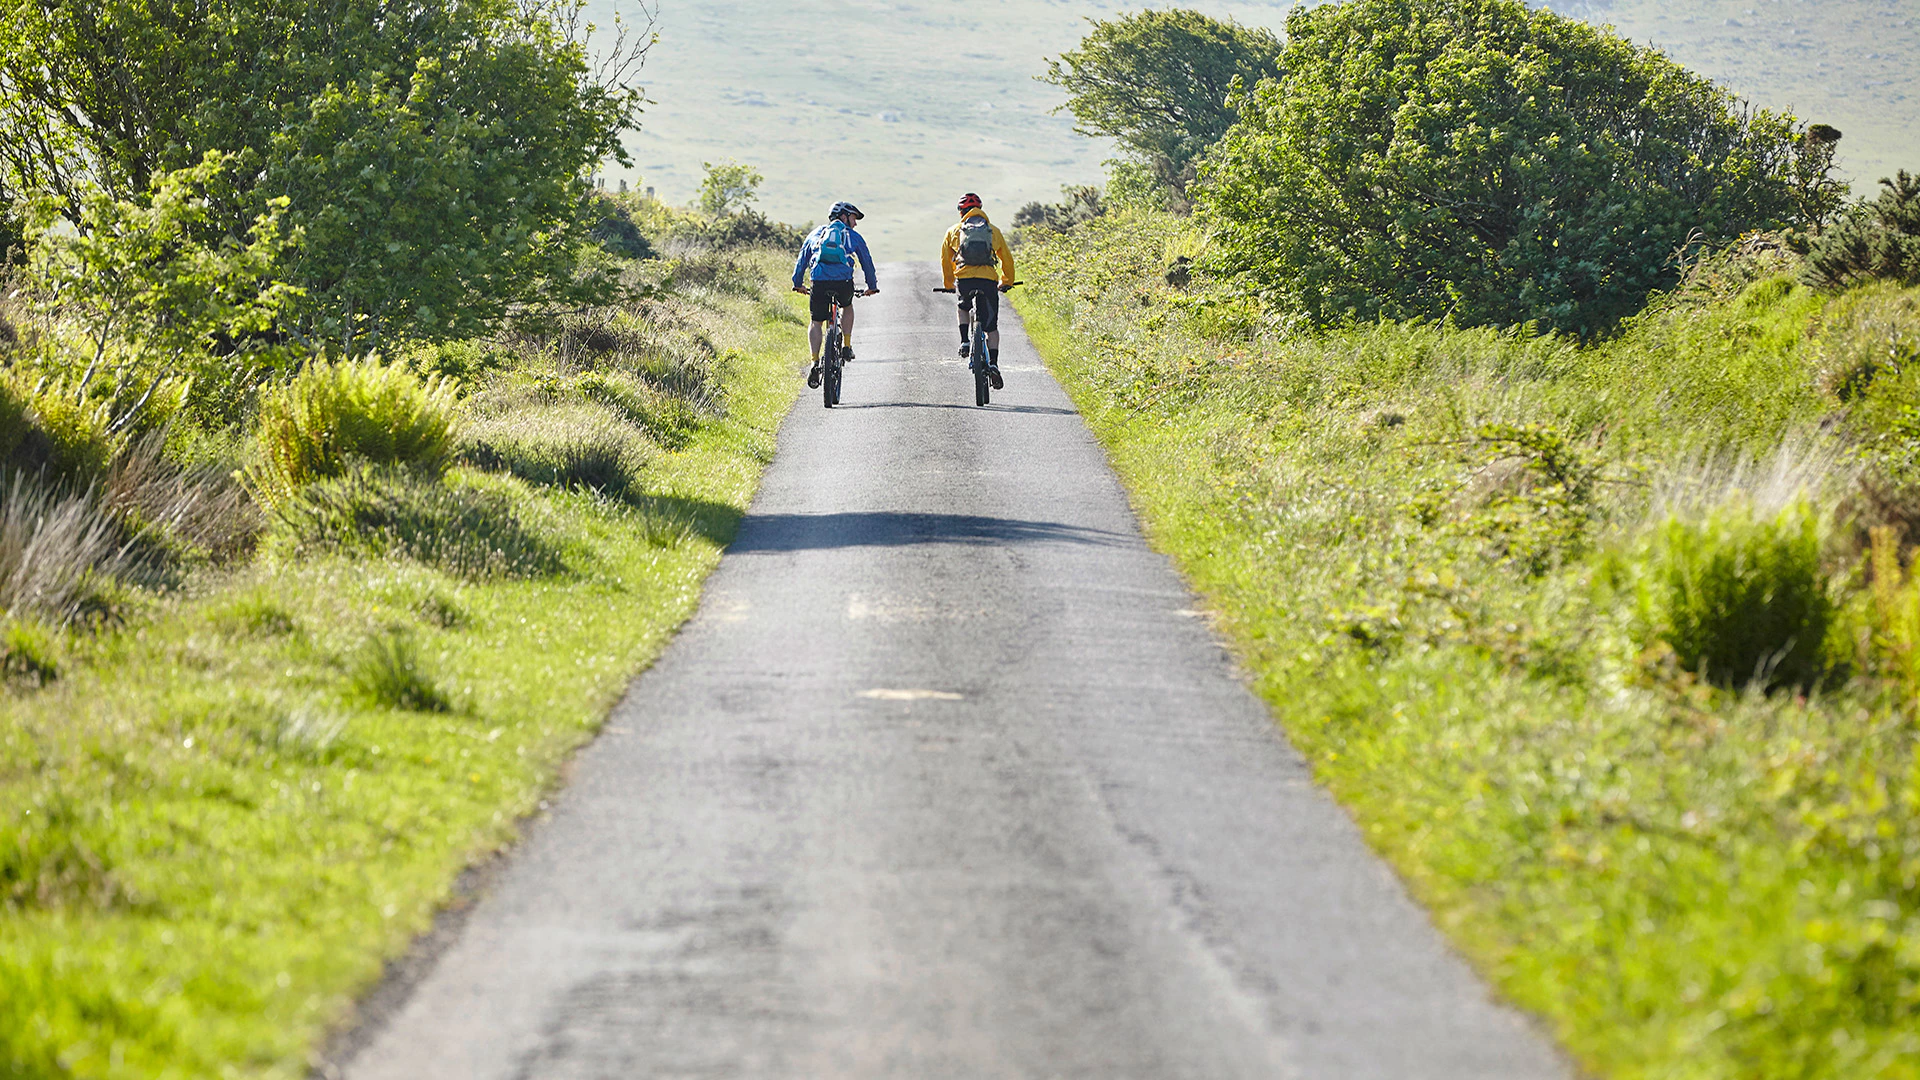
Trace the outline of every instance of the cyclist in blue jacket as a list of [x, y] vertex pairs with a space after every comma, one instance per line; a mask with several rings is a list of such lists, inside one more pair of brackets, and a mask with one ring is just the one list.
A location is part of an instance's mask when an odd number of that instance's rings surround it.
[[[853, 327], [854, 265], [856, 259], [864, 271], [867, 288], [861, 295], [874, 296], [878, 291], [874, 262], [865, 241], [852, 226], [864, 216], [851, 202], [837, 201], [830, 209], [827, 223], [814, 230], [803, 243], [793, 271], [793, 290], [810, 296], [811, 323], [809, 333], [812, 363], [807, 386], [817, 388], [822, 380], [820, 363], [825, 327], [833, 301], [840, 301], [843, 360], [855, 359], [851, 344]], [[811, 266], [811, 290], [803, 283]]]

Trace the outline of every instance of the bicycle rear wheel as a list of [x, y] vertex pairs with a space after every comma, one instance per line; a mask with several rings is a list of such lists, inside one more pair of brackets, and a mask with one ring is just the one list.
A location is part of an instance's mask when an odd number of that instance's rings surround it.
[[990, 402], [991, 383], [987, 368], [990, 357], [986, 335], [976, 329], [972, 337], [971, 351], [975, 390], [976, 406], [985, 406]]
[[822, 390], [824, 407], [831, 408], [838, 403], [842, 360], [840, 359], [841, 337], [836, 318], [835, 324], [826, 334], [822, 358]]

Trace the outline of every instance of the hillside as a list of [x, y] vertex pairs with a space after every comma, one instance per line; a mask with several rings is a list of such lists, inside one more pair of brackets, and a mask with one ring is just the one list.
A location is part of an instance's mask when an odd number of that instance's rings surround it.
[[[1079, 41], [1087, 18], [1104, 18], [1142, 6], [1110, 0], [982, 0], [962, 7], [896, 0], [832, 0], [801, 6], [764, 0], [664, 1], [660, 14], [661, 42], [650, 55], [645, 80], [652, 101], [642, 131], [627, 140], [637, 167], [609, 176], [655, 187], [668, 201], [688, 201], [698, 187], [702, 161], [732, 158], [755, 164], [768, 175], [762, 206], [773, 216], [797, 222], [818, 219], [833, 197], [853, 198], [870, 214], [869, 234], [881, 259], [926, 258], [949, 219], [952, 197], [971, 188], [1002, 209], [1055, 196], [1061, 184], [1098, 181], [1107, 144], [1074, 135], [1068, 118], [1050, 115], [1061, 94], [1033, 79], [1049, 57]], [[1920, 4], [1913, 0], [1700, 0], [1678, 5], [1644, 0], [1566, 0], [1551, 7], [1617, 28], [1770, 107], [1786, 107], [1845, 131], [1840, 166], [1862, 192], [1895, 167], [1920, 167]], [[1291, 2], [1194, 0], [1186, 6], [1253, 25], [1281, 26]], [[610, 22], [617, 0], [594, 0], [595, 17]]]
[[1657, 45], [1685, 66], [1719, 81], [1766, 107], [1790, 109], [1803, 118], [1833, 124], [1845, 133], [1838, 164], [1860, 194], [1869, 193], [1878, 178], [1901, 168], [1920, 169], [1920, 2], [1910, 0], [1694, 0], [1680, 4], [1641, 0], [1575, 0], [1547, 5], [1570, 15], [1611, 25], [1630, 40]]
[[[624, 176], [678, 203], [694, 196], [704, 161], [732, 158], [758, 165], [767, 175], [761, 207], [779, 219], [817, 222], [833, 198], [852, 198], [869, 214], [867, 232], [879, 259], [930, 259], [961, 191], [976, 190], [1005, 215], [1028, 200], [1056, 198], [1062, 183], [1099, 181], [1106, 144], [1073, 134], [1070, 118], [1049, 115], [1063, 95], [1032, 77], [1045, 69], [1043, 59], [1077, 43], [1088, 17], [1105, 18], [1136, 6], [1105, 0], [1069, 4], [1055, 0], [983, 0], [965, 5], [863, 0], [829, 0], [804, 6], [760, 0], [664, 1], [660, 15], [660, 42], [649, 56], [645, 80], [652, 101], [640, 132], [627, 140], [637, 168]], [[1289, 3], [1226, 3], [1202, 0], [1191, 5], [1213, 14], [1278, 25]], [[597, 0], [594, 7], [603, 24], [617, 5]]]

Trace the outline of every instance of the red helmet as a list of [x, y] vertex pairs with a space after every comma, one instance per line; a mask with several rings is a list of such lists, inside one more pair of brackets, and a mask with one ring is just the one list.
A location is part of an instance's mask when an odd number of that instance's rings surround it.
[[957, 207], [958, 211], [963, 213], [971, 209], [976, 209], [982, 206], [981, 198], [977, 194], [969, 192], [963, 195], [960, 199]]

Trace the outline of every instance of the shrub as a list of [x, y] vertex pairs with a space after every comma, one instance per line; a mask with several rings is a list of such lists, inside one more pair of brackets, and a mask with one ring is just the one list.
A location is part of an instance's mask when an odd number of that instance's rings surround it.
[[406, 558], [467, 577], [526, 577], [557, 573], [566, 568], [558, 546], [523, 519], [513, 498], [505, 492], [429, 481], [407, 470], [356, 469], [345, 476], [315, 482], [275, 506], [276, 525], [297, 551], [340, 551]]
[[5, 373], [0, 371], [0, 465], [11, 463], [14, 453], [29, 434], [30, 426], [27, 411], [27, 394]]
[[60, 625], [87, 617], [112, 615], [117, 588], [115, 577], [135, 574], [143, 568], [116, 521], [90, 492], [67, 494], [24, 473], [15, 473], [5, 486], [0, 505], [0, 611], [14, 618], [35, 617]]
[[451, 390], [437, 378], [422, 380], [405, 368], [373, 361], [333, 363], [318, 361], [287, 385], [263, 397], [258, 432], [262, 462], [252, 476], [265, 501], [273, 502], [318, 479], [343, 476], [354, 462], [407, 467], [435, 475], [446, 461], [454, 435], [454, 399]]
[[27, 392], [18, 384], [0, 377], [0, 449], [7, 451], [0, 459], [0, 466], [37, 473], [74, 487], [83, 487], [101, 477], [123, 440], [109, 433], [107, 418], [94, 402], [79, 400], [64, 381], [57, 381], [35, 393]]
[[1817, 239], [1808, 254], [1805, 276], [1809, 283], [1826, 288], [1842, 288], [1870, 280], [1889, 280], [1909, 285], [1920, 284], [1920, 178], [1901, 169], [1895, 178], [1881, 178], [1882, 191], [1874, 201], [1862, 201]]
[[1660, 641], [1671, 647], [1680, 665], [1720, 685], [1810, 686], [1822, 677], [1826, 635], [1836, 612], [1822, 568], [1823, 537], [1820, 518], [1808, 503], [1801, 501], [1772, 516], [1757, 512], [1750, 502], [1736, 497], [1697, 520], [1671, 515], [1657, 532], [1641, 597], [1642, 624]]
[[1698, 231], [1711, 242], [1821, 214], [1820, 206], [1800, 206], [1806, 171], [1831, 157], [1827, 144], [1807, 140], [1791, 117], [1748, 108], [1730, 92], [1608, 32], [1513, 0], [1350, 0], [1291, 13], [1281, 72], [1242, 100], [1241, 117], [1200, 167], [1199, 209], [1216, 230], [1215, 263], [1285, 313], [1323, 324], [1350, 318], [1451, 319], [1464, 326], [1539, 323], [1584, 334], [1609, 328], [1678, 276], [1670, 254]]
[[655, 448], [640, 432], [600, 404], [577, 402], [524, 407], [471, 422], [463, 436], [461, 458], [479, 468], [505, 471], [534, 483], [567, 487], [583, 487], [611, 495], [623, 495], [637, 487], [641, 473]]
[[595, 193], [591, 204], [598, 217], [589, 234], [590, 238], [608, 251], [628, 259], [648, 259], [655, 256], [653, 246], [634, 221], [631, 211], [620, 201], [601, 193]]
[[42, 686], [58, 678], [59, 667], [52, 639], [45, 629], [29, 622], [9, 619], [0, 630], [0, 682]]
[[449, 712], [452, 708], [450, 700], [425, 670], [414, 641], [403, 633], [391, 632], [369, 639], [351, 658], [348, 669], [349, 684], [357, 696], [376, 706], [415, 712]]

